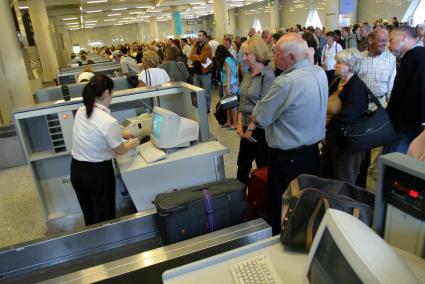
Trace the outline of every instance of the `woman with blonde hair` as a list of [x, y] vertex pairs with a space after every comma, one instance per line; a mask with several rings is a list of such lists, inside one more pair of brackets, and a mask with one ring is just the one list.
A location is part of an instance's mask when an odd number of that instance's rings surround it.
[[78, 76], [77, 83], [83, 82], [87, 82], [88, 81], [95, 75], [94, 73], [94, 69], [91, 64], [88, 64], [84, 66], [82, 70], [83, 72]]
[[238, 163], [237, 178], [247, 184], [253, 161], [255, 161], [258, 168], [263, 167], [267, 165], [268, 148], [265, 138], [265, 131], [263, 127], [254, 123], [251, 117], [254, 108], [259, 100], [261, 100], [268, 92], [275, 77], [271, 64], [268, 64], [269, 60], [268, 56], [268, 48], [264, 42], [260, 37], [253, 37], [242, 44], [243, 56], [244, 63], [249, 66], [249, 72], [244, 73], [240, 88], [240, 103], [238, 109], [238, 119], [237, 134], [241, 137], [237, 165]]
[[167, 73], [164, 69], [158, 68], [158, 66], [161, 62], [161, 59], [155, 51], [148, 50], [143, 52], [142, 65], [144, 70], [140, 73], [138, 77], [139, 83], [139, 87], [159, 85], [170, 81], [170, 78]]

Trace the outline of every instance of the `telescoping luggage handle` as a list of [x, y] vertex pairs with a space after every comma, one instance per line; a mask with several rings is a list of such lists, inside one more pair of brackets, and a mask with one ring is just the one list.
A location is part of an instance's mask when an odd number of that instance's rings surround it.
[[205, 208], [205, 212], [207, 217], [208, 223], [208, 227], [209, 231], [213, 231], [214, 229], [214, 213], [215, 213], [213, 205], [213, 201], [208, 189], [203, 189], [202, 191], [203, 195]]

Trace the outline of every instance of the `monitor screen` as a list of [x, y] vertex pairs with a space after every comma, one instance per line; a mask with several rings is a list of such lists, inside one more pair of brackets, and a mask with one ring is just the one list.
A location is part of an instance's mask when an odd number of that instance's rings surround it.
[[172, 111], [159, 107], [155, 107], [153, 113], [152, 124], [151, 129], [152, 133], [151, 138], [152, 143], [157, 147], [163, 149], [167, 149], [190, 146], [190, 141], [198, 141], [199, 131], [199, 124], [195, 121], [182, 117]]
[[152, 122], [152, 134], [155, 138], [159, 139], [160, 137], [161, 127], [162, 119], [162, 115], [157, 112], [154, 112]]
[[346, 213], [335, 209], [327, 209], [324, 217], [315, 236], [309, 253], [309, 257], [304, 275], [306, 283], [312, 284], [335, 283], [417, 283], [415, 276], [400, 257], [397, 256], [393, 249], [370, 228], [360, 220], [352, 215]]
[[318, 247], [314, 255], [308, 271], [307, 276], [310, 284], [327, 284], [348, 283], [346, 284], [362, 283], [362, 282], [349, 264], [333, 239], [328, 229], [326, 228], [318, 245]]

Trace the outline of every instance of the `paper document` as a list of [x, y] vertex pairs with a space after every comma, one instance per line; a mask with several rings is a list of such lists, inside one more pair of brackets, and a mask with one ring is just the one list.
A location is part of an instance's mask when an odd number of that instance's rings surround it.
[[206, 62], [205, 63], [201, 63], [201, 65], [205, 68], [207, 68], [212, 62], [212, 60], [211, 59], [207, 57]]

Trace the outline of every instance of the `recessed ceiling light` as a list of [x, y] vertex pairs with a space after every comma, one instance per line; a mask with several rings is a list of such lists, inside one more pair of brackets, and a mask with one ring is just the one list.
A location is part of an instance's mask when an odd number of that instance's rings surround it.
[[127, 14], [141, 14], [144, 12], [138, 11], [134, 12], [130, 12]]
[[28, 6], [20, 6], [19, 9], [28, 9]]
[[86, 11], [86, 13], [98, 13], [104, 11], [102, 10], [90, 10]]
[[77, 25], [80, 23], [76, 22], [69, 22], [71, 23], [66, 23], [66, 25]]
[[127, 10], [127, 8], [112, 8], [114, 9], [110, 9], [113, 11]]
[[93, 21], [85, 21], [86, 25], [88, 23], [96, 23], [99, 21], [95, 20], [91, 20]]
[[111, 21], [116, 21], [116, 19], [105, 19], [104, 21], [106, 22]]
[[109, 1], [107, 0], [91, 0], [86, 2], [87, 4], [100, 3], [104, 3]]
[[71, 17], [67, 18], [63, 18], [62, 20], [66, 21], [71, 20], [75, 20], [79, 18], [77, 17]]

